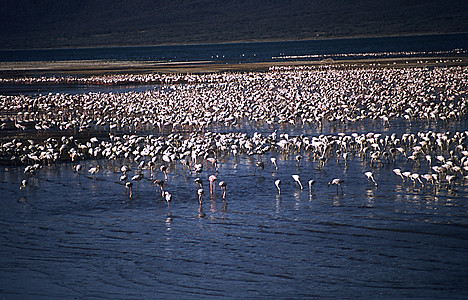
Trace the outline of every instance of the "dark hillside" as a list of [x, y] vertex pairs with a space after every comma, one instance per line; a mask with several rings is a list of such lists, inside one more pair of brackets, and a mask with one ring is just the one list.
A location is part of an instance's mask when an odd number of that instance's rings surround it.
[[267, 0], [233, 0], [229, 1], [209, 0], [133, 0], [129, 1], [117, 0], [66, 0], [62, 1], [44, 0], [3, 0], [0, 4], [0, 48], [36, 48], [106, 46], [113, 45], [145, 45], [270, 40], [288, 40], [358, 36], [378, 36], [412, 34], [468, 32], [468, 0], [445, 1], [439, 0], [418, 1], [414, 0], [405, 1], [401, 0], [388, 1], [378, 0], [324, 0], [316, 1], [294, 0], [289, 1]]

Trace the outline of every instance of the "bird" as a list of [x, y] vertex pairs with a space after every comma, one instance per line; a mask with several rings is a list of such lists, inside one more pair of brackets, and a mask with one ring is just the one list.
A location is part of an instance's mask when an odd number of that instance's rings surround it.
[[211, 195], [214, 195], [215, 191], [215, 182], [217, 179], [218, 178], [214, 175], [210, 175], [212, 176], [209, 176], [210, 186], [210, 191]]
[[133, 180], [131, 181], [136, 181], [137, 183], [137, 189], [138, 187], [139, 181], [143, 179], [144, 177], [145, 176], [141, 173], [134, 175], [131, 179]]
[[209, 171], [209, 167], [208, 163], [209, 161], [212, 165], [212, 168], [216, 170], [216, 172], [218, 172], [218, 168], [217, 159], [212, 157], [210, 157], [206, 159], [207, 161], [207, 168]]
[[297, 166], [299, 166], [300, 160], [301, 162], [302, 156], [300, 155], [298, 155], [296, 156]]
[[82, 168], [82, 165], [80, 164], [75, 165], [73, 167], [73, 171], [75, 171], [79, 176], [80, 174], [80, 172]]
[[292, 175], [292, 177], [299, 185], [302, 191], [303, 187], [303, 186], [300, 180], [300, 179], [299, 175]]
[[149, 161], [147, 164], [149, 168], [150, 179], [153, 179], [154, 171], [154, 165], [155, 165], [153, 161]]
[[423, 187], [423, 182], [421, 181], [420, 176], [418, 173], [412, 173], [409, 177], [414, 183], [414, 185], [416, 185], [416, 181], [418, 181]]
[[197, 192], [199, 196], [199, 208], [198, 213], [199, 211], [199, 217], [203, 217], [206, 215], [203, 213], [202, 206], [202, 199], [204, 192], [204, 191], [201, 187]]
[[98, 165], [95, 167], [93, 167], [88, 170], [89, 173], [91, 173], [93, 179], [95, 179], [95, 174], [99, 172], [100, 168], [100, 166]]
[[454, 175], [446, 175], [446, 179], [448, 183], [449, 187], [452, 186], [456, 178], [456, 176]]
[[281, 179], [280, 181], [279, 179], [275, 181], [275, 184], [278, 190], [278, 194], [281, 194], [281, 190], [280, 187], [281, 183]]
[[220, 187], [223, 192], [223, 199], [227, 198], [226, 197], [226, 191], [227, 183], [224, 181], [220, 181], [219, 184]]
[[373, 173], [369, 171], [364, 173], [368, 180], [372, 181], [375, 185], [375, 186], [379, 186], [378, 185], [373, 176]]
[[125, 174], [130, 171], [132, 170], [126, 165], [124, 165], [121, 167], [121, 171], [124, 175]]
[[260, 161], [259, 161], [255, 163], [257, 167], [261, 170], [265, 169], [264, 168], [264, 162]]
[[197, 192], [199, 196], [199, 203], [201, 207], [202, 204], [202, 199], [204, 192], [203, 188], [199, 188]]
[[429, 167], [431, 167], [432, 163], [432, 159], [431, 155], [426, 155], [425, 157], [428, 162]]
[[332, 185], [336, 185], [337, 187], [337, 194], [338, 192], [338, 186], [339, 186], [343, 194], [343, 190], [341, 184], [342, 182], [343, 184], [344, 180], [337, 178], [336, 178], [332, 180], [328, 183], [328, 186]]
[[129, 179], [128, 178], [127, 174], [124, 174], [120, 176], [120, 181], [125, 182]]
[[277, 159], [275, 157], [271, 157], [270, 160], [273, 165], [274, 165], [276, 170], [278, 170]]
[[199, 178], [197, 178], [193, 181], [196, 183], [201, 187], [199, 188], [203, 188], [203, 184], [201, 179]]
[[132, 176], [131, 180], [135, 181], [139, 181], [144, 178], [144, 175], [141, 173], [135, 175], [133, 176]]
[[348, 165], [347, 159], [349, 154], [347, 153], [349, 152], [344, 152], [342, 155], [344, 160], [345, 166], [349, 166]]
[[164, 180], [166, 181], [168, 180], [167, 175], [167, 167], [165, 165], [161, 165], [160, 168], [160, 169], [164, 174]]
[[194, 166], [195, 170], [197, 173], [201, 173], [203, 170], [203, 164], [195, 164]]
[[161, 195], [164, 196], [164, 192], [163, 188], [164, 184], [165, 181], [161, 180], [162, 179], [158, 179], [153, 182], [159, 187], [161, 191]]
[[430, 183], [432, 184], [434, 183], [434, 179], [432, 175], [433, 174], [422, 174], [424, 175], [420, 176], [426, 180], [426, 183]]
[[128, 191], [129, 197], [130, 198], [132, 198], [132, 191], [133, 183], [131, 182], [126, 182], [125, 186]]
[[170, 205], [169, 205], [172, 199], [172, 195], [167, 191], [164, 193], [166, 202], [167, 202], [168, 208], [170, 211]]
[[313, 185], [315, 184], [315, 180], [312, 179], [308, 181], [309, 189], [309, 194], [312, 194]]
[[23, 179], [21, 183], [20, 190], [24, 188], [26, 188], [27, 184], [28, 186], [28, 181], [25, 179]]
[[406, 172], [402, 172], [402, 175], [407, 178], [411, 178], [410, 177], [412, 173], [408, 171], [404, 171]]
[[397, 168], [395, 169], [393, 169], [393, 171], [396, 175], [401, 177], [404, 183], [405, 180], [402, 174], [401, 169]]

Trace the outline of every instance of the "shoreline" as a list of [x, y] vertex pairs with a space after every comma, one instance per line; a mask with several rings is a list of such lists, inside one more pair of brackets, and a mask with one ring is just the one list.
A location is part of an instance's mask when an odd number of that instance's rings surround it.
[[209, 61], [174, 62], [148, 61], [117, 61], [95, 60], [60, 61], [9, 62], [0, 62], [0, 78], [12, 78], [50, 76], [76, 76], [80, 77], [124, 74], [148, 74], [152, 73], [171, 74], [185, 74], [189, 73], [198, 74], [206, 73], [268, 71], [269, 67], [296, 66], [325, 66], [348, 67], [440, 67], [468, 65], [468, 56], [438, 56], [436, 57], [409, 57], [387, 58], [371, 58], [334, 60], [330, 58], [319, 60], [301, 60], [274, 62], [228, 63], [220, 63]]
[[468, 31], [457, 31], [445, 32], [441, 31], [439, 32], [436, 31], [432, 32], [419, 32], [395, 34], [370, 34], [334, 36], [316, 36], [305, 38], [288, 39], [284, 38], [274, 39], [276, 38], [256, 39], [238, 40], [214, 42], [207, 42], [205, 43], [201, 42], [185, 43], [181, 42], [154, 44], [108, 44], [84, 46], [80, 47], [71, 46], [59, 47], [17, 48], [1, 48], [0, 51], [12, 51], [35, 50], [47, 50], [70, 49], [92, 49], [115, 48], [149, 47], [183, 46], [193, 46], [216, 45], [242, 44], [259, 43], [278, 43], [287, 42], [310, 41], [342, 40], [363, 39], [384, 38], [407, 37], [432, 36], [441, 36], [450, 35], [467, 34]]

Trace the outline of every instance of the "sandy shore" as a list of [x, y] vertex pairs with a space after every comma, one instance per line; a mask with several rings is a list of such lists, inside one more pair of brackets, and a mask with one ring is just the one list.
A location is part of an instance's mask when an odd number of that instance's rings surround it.
[[7, 78], [14, 78], [28, 76], [49, 76], [53, 75], [66, 76], [85, 76], [111, 74], [134, 74], [157, 73], [201, 73], [226, 72], [264, 71], [273, 66], [321, 65], [353, 66], [364, 67], [387, 67], [422, 66], [441, 66], [464, 65], [468, 65], [468, 57], [414, 57], [400, 58], [339, 60], [335, 61], [331, 59], [310, 61], [268, 62], [231, 64], [222, 64], [208, 61], [171, 63], [152, 61], [106, 61], [102, 60], [82, 61], [14, 62], [4, 62], [0, 63], [0, 77]]

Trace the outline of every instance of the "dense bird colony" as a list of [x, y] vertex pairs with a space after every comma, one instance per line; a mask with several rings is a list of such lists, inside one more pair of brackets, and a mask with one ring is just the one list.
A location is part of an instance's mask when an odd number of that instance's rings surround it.
[[[121, 172], [125, 183], [128, 178], [135, 178], [136, 183], [144, 177], [153, 179], [153, 169], [167, 170], [166, 166], [179, 163], [191, 172], [203, 172], [203, 164], [212, 174], [219, 171], [219, 157], [241, 155], [256, 156], [266, 170], [274, 173], [278, 168], [276, 157], [280, 155], [294, 155], [299, 169], [301, 159], [315, 162], [317, 167], [323, 169], [331, 159], [347, 164], [348, 160], [358, 159], [373, 169], [388, 166], [395, 172], [394, 179], [414, 187], [430, 187], [432, 191], [451, 188], [468, 183], [468, 132], [430, 131], [397, 134], [391, 132], [392, 122], [403, 122], [409, 126], [414, 122], [431, 122], [437, 124], [437, 128], [444, 128], [453, 123], [466, 121], [468, 106], [468, 67], [420, 68], [340, 68], [323, 66], [319, 67], [275, 67], [266, 72], [234, 73], [192, 75], [128, 75], [67, 79], [73, 82], [103, 82], [113, 84], [136, 77], [143, 82], [161, 82], [160, 88], [143, 92], [112, 93], [58, 94], [31, 96], [0, 96], [1, 132], [5, 137], [0, 145], [0, 158], [4, 164], [24, 165], [26, 175], [33, 176], [42, 166], [62, 162], [75, 162], [88, 159], [112, 161], [119, 168], [126, 164], [138, 177], [124, 176], [128, 171]], [[380, 128], [387, 128], [386, 133], [350, 133], [295, 135], [285, 133], [288, 127], [315, 128], [318, 133], [325, 126], [338, 125], [342, 128], [366, 121], [378, 122]], [[165, 180], [155, 183], [169, 204], [172, 195], [163, 191], [163, 183], [168, 180], [164, 170]], [[370, 171], [361, 175], [377, 187], [377, 180]], [[342, 190], [347, 183], [338, 178], [331, 182]], [[94, 179], [98, 174], [100, 164], [92, 174]], [[200, 202], [204, 193], [198, 190]], [[280, 192], [280, 180], [275, 183]], [[223, 180], [223, 199], [226, 184]], [[302, 187], [299, 178], [293, 178]], [[35, 79], [23, 79], [29, 83]], [[313, 187], [309, 180], [309, 191]]]

